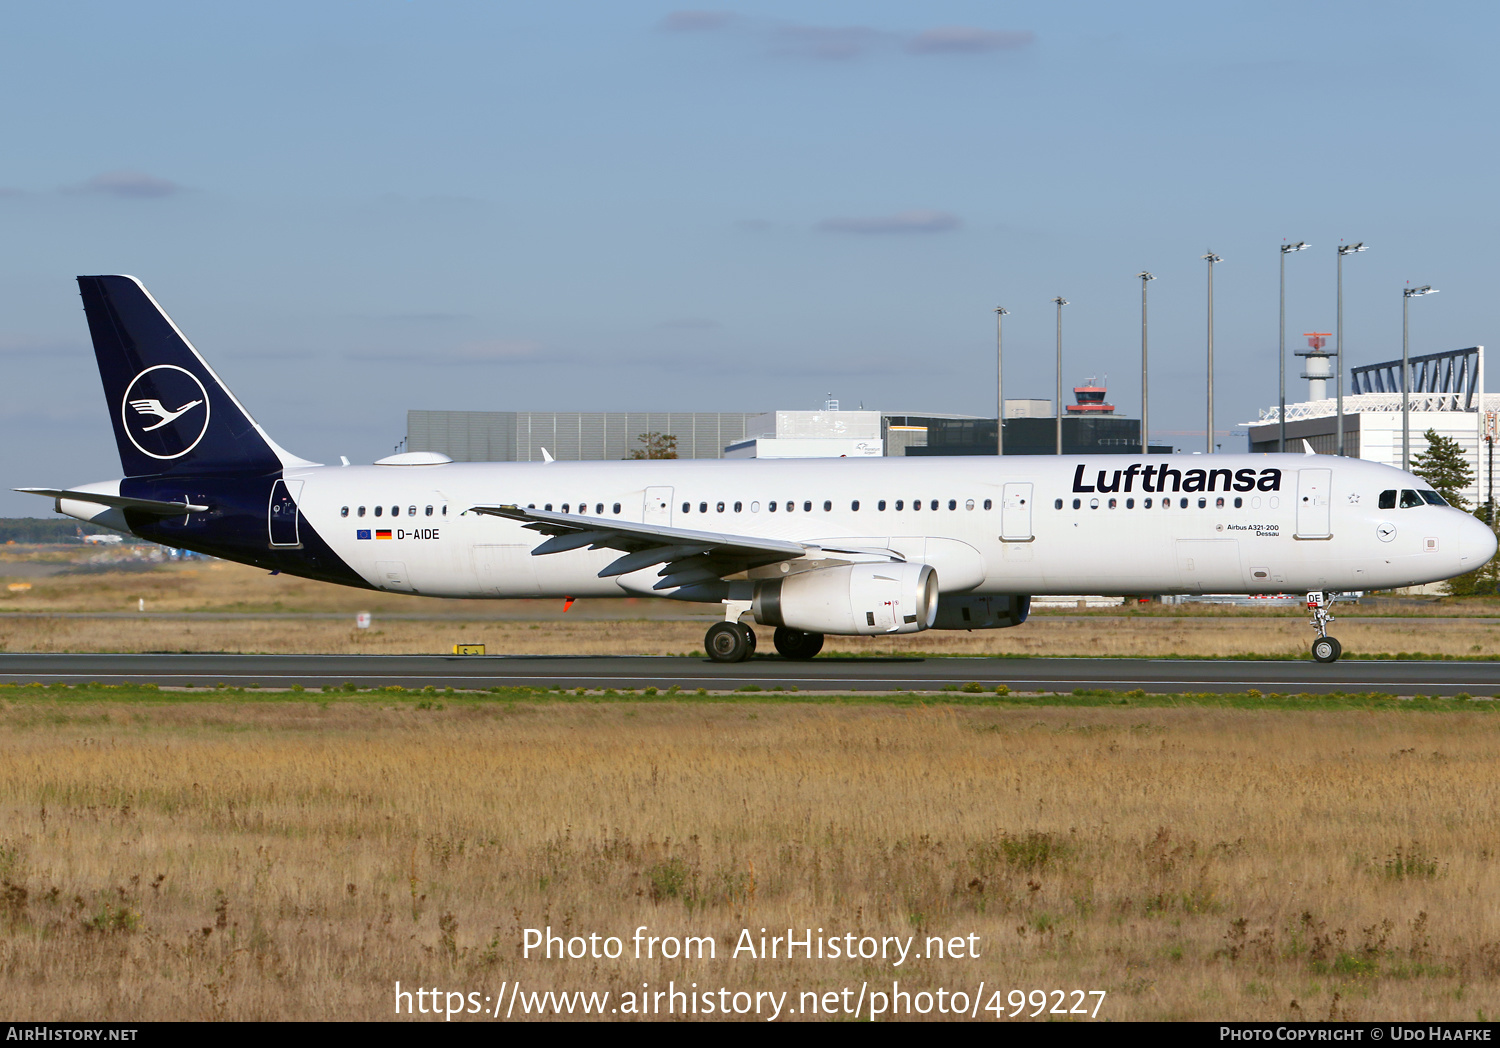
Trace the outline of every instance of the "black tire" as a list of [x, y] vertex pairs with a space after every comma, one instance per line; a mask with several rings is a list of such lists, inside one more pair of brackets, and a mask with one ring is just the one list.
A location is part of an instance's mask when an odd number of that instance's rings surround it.
[[1341, 645], [1334, 637], [1320, 637], [1313, 642], [1311, 651], [1315, 660], [1321, 663], [1332, 663], [1337, 661], [1341, 654]]
[[705, 638], [705, 649], [712, 662], [731, 663], [742, 661], [749, 656], [750, 646], [746, 638], [744, 628], [738, 623], [719, 621], [708, 628]]
[[823, 647], [824, 634], [805, 632], [784, 627], [779, 627], [774, 631], [773, 642], [778, 652], [785, 658], [802, 660], [814, 658]]
[[757, 637], [752, 627], [743, 623], [738, 623], [739, 627], [744, 633], [748, 644], [748, 648], [746, 656], [747, 660], [755, 654], [757, 646]]

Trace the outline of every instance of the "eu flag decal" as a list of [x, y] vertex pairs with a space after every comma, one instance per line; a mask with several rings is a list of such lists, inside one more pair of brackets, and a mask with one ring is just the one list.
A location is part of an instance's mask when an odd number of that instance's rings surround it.
[[368, 529], [359, 529], [357, 532], [357, 540], [371, 540], [371, 531]]

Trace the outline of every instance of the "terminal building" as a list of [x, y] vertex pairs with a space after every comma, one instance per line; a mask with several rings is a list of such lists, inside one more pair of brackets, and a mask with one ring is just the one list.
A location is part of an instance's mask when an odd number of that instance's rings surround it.
[[[1484, 348], [1479, 346], [1408, 357], [1408, 425], [1411, 461], [1427, 450], [1426, 431], [1457, 441], [1473, 473], [1475, 481], [1464, 493], [1471, 511], [1490, 501], [1493, 479], [1493, 439], [1500, 395], [1484, 393]], [[1402, 363], [1399, 359], [1352, 368], [1349, 392], [1343, 399], [1344, 454], [1398, 467], [1402, 466]], [[1330, 355], [1323, 352], [1324, 333], [1309, 333], [1309, 349], [1297, 353], [1309, 360], [1302, 377], [1309, 380], [1309, 399], [1286, 405], [1286, 451], [1301, 452], [1306, 447], [1319, 454], [1337, 453], [1336, 398], [1327, 394], [1332, 374]], [[1278, 451], [1281, 419], [1279, 406], [1261, 410], [1255, 422], [1242, 423], [1247, 429], [1251, 453]]]
[[[408, 410], [406, 451], [440, 453], [456, 461], [602, 460], [655, 457], [668, 450], [677, 458], [775, 458], [994, 455], [997, 419], [937, 412], [840, 410], [838, 401], [829, 399], [821, 410], [757, 412], [581, 412]], [[1068, 405], [1062, 422], [1064, 454], [1139, 454], [1141, 449], [1140, 420], [1115, 415], [1104, 388], [1090, 380], [1074, 390], [1077, 403]], [[1056, 451], [1056, 422], [1050, 399], [1005, 401], [1005, 451], [1007, 455], [1051, 455]], [[1151, 447], [1152, 453], [1170, 453], [1170, 446]]]

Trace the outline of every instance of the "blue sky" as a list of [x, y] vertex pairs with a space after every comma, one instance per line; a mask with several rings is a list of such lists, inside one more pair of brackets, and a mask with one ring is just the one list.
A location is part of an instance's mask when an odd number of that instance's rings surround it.
[[[124, 271], [140, 277], [280, 443], [315, 460], [374, 459], [402, 439], [407, 408], [764, 410], [817, 406], [829, 390], [848, 407], [993, 413], [993, 307], [1005, 305], [1008, 393], [1052, 396], [1055, 295], [1064, 295], [1065, 383], [1108, 374], [1112, 400], [1128, 415], [1139, 412], [1139, 270], [1152, 270], [1152, 423], [1159, 438], [1195, 450], [1203, 441], [1206, 249], [1224, 256], [1216, 271], [1217, 421], [1223, 430], [1276, 399], [1277, 247], [1285, 238], [1314, 245], [1288, 262], [1288, 331], [1333, 330], [1336, 244], [1363, 239], [1372, 250], [1345, 262], [1345, 336], [1351, 365], [1400, 355], [1400, 290], [1407, 280], [1443, 291], [1413, 305], [1413, 352], [1495, 342], [1494, 75], [1495, 8], [1478, 4], [799, 3], [688, 9], [650, 3], [521, 4], [372, 0], [344, 3], [8, 5], [0, 34], [0, 431], [3, 486], [73, 484], [119, 473], [73, 275]], [[44, 513], [40, 500], [4, 494], [0, 514]]]

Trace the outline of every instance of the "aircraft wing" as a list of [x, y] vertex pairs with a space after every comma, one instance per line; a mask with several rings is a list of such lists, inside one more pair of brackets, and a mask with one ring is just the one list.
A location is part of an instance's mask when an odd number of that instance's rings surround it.
[[661, 564], [661, 580], [652, 588], [663, 590], [719, 579], [757, 567], [797, 558], [821, 556], [827, 554], [900, 560], [904, 559], [892, 550], [836, 546], [669, 527], [660, 525], [528, 509], [512, 505], [478, 505], [468, 511], [513, 520], [550, 537], [531, 551], [535, 557], [583, 548], [619, 550], [624, 554], [597, 573], [602, 578], [623, 575]]

